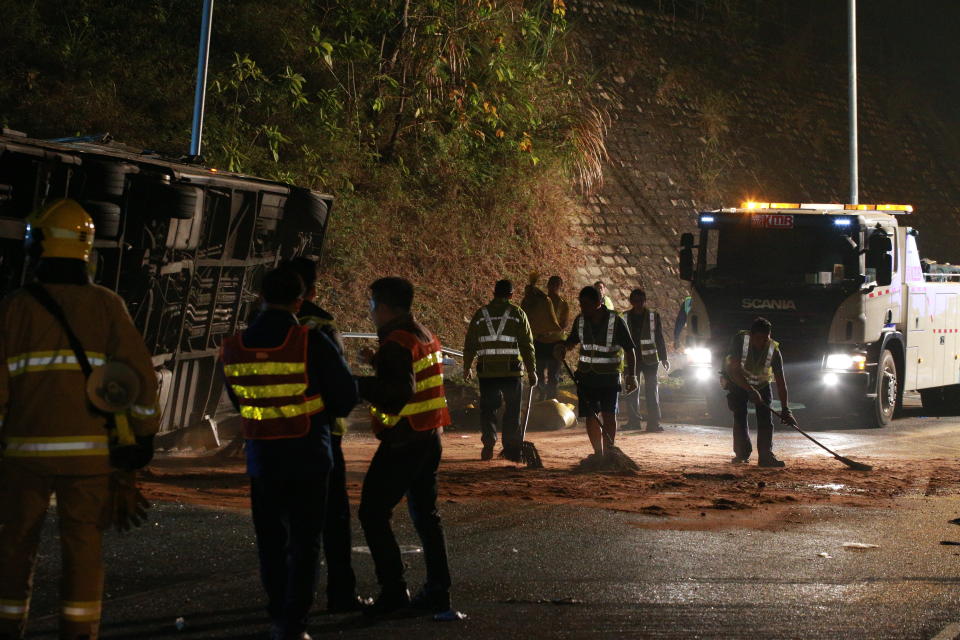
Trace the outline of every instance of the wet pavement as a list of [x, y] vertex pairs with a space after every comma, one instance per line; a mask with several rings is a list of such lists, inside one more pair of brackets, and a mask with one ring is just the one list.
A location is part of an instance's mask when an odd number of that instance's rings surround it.
[[[960, 541], [960, 526], [947, 523], [960, 514], [960, 496], [914, 492], [877, 509], [833, 504], [799, 505], [804, 517], [776, 529], [679, 530], [648, 527], [657, 517], [570, 505], [493, 501], [442, 504], [454, 577], [454, 604], [469, 617], [461, 622], [436, 622], [425, 616], [368, 623], [354, 615], [324, 616], [322, 597], [311, 623], [313, 636], [463, 638], [933, 638], [960, 620], [960, 546], [940, 545], [941, 540]], [[128, 535], [108, 534], [107, 600], [105, 606], [103, 638], [266, 638], [251, 522], [246, 511], [160, 503], [146, 526]], [[879, 457], [955, 457], [960, 448], [960, 419], [923, 417], [917, 408], [907, 408], [913, 414], [883, 430], [816, 430], [814, 435], [843, 455]], [[52, 526], [47, 525], [36, 581], [31, 638], [56, 638], [55, 587], [59, 560]], [[405, 510], [397, 511], [396, 523], [400, 544], [409, 545], [410, 582], [414, 588], [423, 577], [422, 559]], [[354, 557], [362, 592], [372, 594], [375, 589], [372, 564], [358, 532]], [[816, 455], [802, 437], [782, 435], [777, 446], [788, 455]], [[721, 428], [686, 426], [682, 429], [718, 438], [730, 437]], [[815, 490], [842, 494], [848, 488], [825, 481]], [[846, 542], [879, 546], [862, 550], [843, 546]], [[951, 630], [939, 640], [958, 636]], [[174, 626], [183, 617], [182, 632]]]

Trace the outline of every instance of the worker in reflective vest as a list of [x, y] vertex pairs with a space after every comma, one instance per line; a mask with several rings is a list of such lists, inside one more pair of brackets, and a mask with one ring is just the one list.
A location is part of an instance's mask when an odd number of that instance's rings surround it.
[[[331, 613], [340, 613], [359, 610], [365, 601], [356, 594], [356, 577], [352, 565], [351, 517], [349, 497], [347, 491], [345, 461], [342, 446], [342, 441], [347, 429], [347, 419], [336, 418], [331, 421], [331, 447], [333, 462], [328, 482], [327, 510], [324, 522], [323, 547], [327, 570], [327, 610]], [[304, 300], [297, 314], [300, 324], [325, 335], [335, 344], [342, 356], [344, 352], [342, 339], [331, 314], [316, 304], [317, 292], [317, 264], [309, 258], [297, 257], [285, 262], [280, 266], [292, 268], [302, 279], [305, 287]]]
[[[588, 286], [581, 290], [578, 297], [581, 313], [574, 321], [572, 330], [567, 339], [556, 347], [557, 356], [563, 358], [567, 352], [579, 344], [580, 352], [576, 375], [579, 417], [585, 418], [587, 433], [596, 455], [602, 455], [605, 447], [614, 446], [617, 428], [618, 395], [623, 387], [629, 393], [637, 389], [637, 381], [635, 373], [635, 346], [627, 326], [620, 316], [603, 305], [600, 292], [594, 287]], [[626, 361], [626, 379], [621, 387], [621, 372], [624, 357]]]
[[[359, 517], [374, 563], [380, 590], [374, 604], [364, 612], [374, 618], [408, 606], [440, 613], [450, 610], [450, 579], [445, 538], [437, 506], [437, 472], [442, 450], [441, 441], [442, 428], [451, 423], [443, 387], [443, 357], [440, 343], [410, 312], [414, 293], [412, 284], [403, 278], [389, 277], [372, 282], [370, 306], [379, 341], [379, 350], [364, 349], [360, 356], [374, 367], [376, 375], [359, 378], [360, 395], [369, 402], [373, 430], [381, 442], [371, 462], [363, 483]], [[426, 582], [411, 601], [404, 575], [404, 564], [390, 524], [393, 509], [405, 496], [415, 528], [421, 540], [426, 568]]]
[[267, 597], [267, 611], [272, 621], [271, 638], [306, 638], [306, 620], [314, 598], [318, 557], [325, 516], [328, 476], [333, 464], [330, 441], [330, 423], [334, 418], [348, 415], [358, 401], [356, 385], [350, 370], [332, 341], [322, 333], [300, 326], [295, 315], [300, 306], [304, 290], [302, 279], [292, 270], [280, 268], [265, 274], [261, 285], [262, 311], [247, 329], [224, 341], [221, 356], [228, 394], [240, 414], [246, 444], [247, 472], [251, 479], [251, 506], [258, 548], [261, 576]]
[[521, 413], [522, 377], [525, 367], [530, 387], [537, 387], [538, 380], [531, 327], [523, 310], [509, 301], [513, 294], [513, 286], [510, 280], [500, 280], [494, 285], [494, 299], [475, 313], [468, 327], [463, 354], [464, 379], [472, 379], [472, 366], [475, 356], [477, 360], [477, 374], [479, 379], [482, 440], [481, 460], [491, 460], [497, 439], [497, 411], [505, 404], [502, 420], [503, 440], [503, 457], [514, 462], [521, 462], [521, 445], [524, 437], [520, 422]]
[[766, 318], [756, 318], [749, 331], [739, 331], [732, 340], [725, 361], [724, 370], [728, 393], [728, 405], [734, 415], [734, 464], [748, 463], [752, 450], [748, 429], [747, 408], [749, 400], [755, 404], [757, 424], [757, 447], [760, 467], [785, 467], [784, 462], [777, 459], [772, 452], [773, 427], [769, 405], [772, 399], [770, 383], [776, 381], [779, 399], [783, 408], [781, 421], [785, 424], [795, 423], [788, 401], [788, 392], [783, 370], [783, 361], [778, 342], [771, 338], [772, 324]]
[[[660, 423], [661, 415], [658, 391], [658, 376], [660, 365], [668, 373], [670, 368], [659, 313], [646, 306], [646, 294], [644, 289], [633, 289], [630, 295], [631, 307], [624, 315], [636, 346], [636, 358], [639, 370], [643, 376], [646, 405], [647, 432], [663, 432]], [[637, 393], [627, 397], [628, 415], [628, 423], [625, 428], [641, 428], [640, 395], [639, 388]]]
[[110, 443], [104, 415], [94, 411], [88, 398], [86, 376], [61, 324], [33, 295], [20, 288], [0, 302], [0, 471], [0, 638], [21, 638], [27, 619], [38, 543], [52, 493], [56, 498], [62, 554], [60, 637], [65, 639], [98, 638], [103, 584], [102, 539], [110, 514], [112, 465], [128, 470], [145, 466], [153, 456], [153, 436], [158, 431], [157, 384], [150, 354], [118, 294], [89, 282], [88, 265], [95, 232], [93, 221], [76, 201], [59, 199], [27, 219], [27, 250], [37, 281], [62, 311], [91, 366], [97, 369], [108, 361], [125, 363], [136, 373], [140, 389], [127, 415], [119, 414], [114, 422], [126, 418], [136, 442], [120, 448]]

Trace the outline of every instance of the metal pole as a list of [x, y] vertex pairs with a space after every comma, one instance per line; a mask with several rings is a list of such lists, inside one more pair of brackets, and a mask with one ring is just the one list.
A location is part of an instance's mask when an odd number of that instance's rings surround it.
[[850, 149], [850, 204], [859, 204], [858, 183], [858, 128], [857, 105], [857, 68], [856, 45], [856, 0], [849, 0], [849, 121], [850, 139], [849, 143]]
[[197, 75], [191, 137], [190, 156], [196, 158], [200, 157], [207, 79], [207, 74], [213, 5], [213, 0], [204, 0], [201, 28]]

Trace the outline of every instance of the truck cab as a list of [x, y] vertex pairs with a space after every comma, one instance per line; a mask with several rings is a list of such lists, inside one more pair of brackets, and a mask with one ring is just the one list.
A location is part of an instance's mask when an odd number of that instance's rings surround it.
[[704, 212], [698, 216], [698, 235], [684, 234], [680, 253], [681, 277], [691, 282], [692, 305], [688, 318], [687, 356], [708, 399], [708, 406], [715, 417], [726, 416], [725, 401], [713, 373], [721, 368], [732, 337], [760, 315], [770, 320], [784, 357], [792, 407], [822, 416], [844, 417], [858, 426], [880, 427], [888, 424], [901, 404], [904, 390], [919, 390], [926, 404], [950, 405], [960, 379], [957, 304], [958, 276], [946, 266], [920, 262], [916, 231], [899, 223], [913, 208], [898, 204], [858, 205], [747, 202], [736, 208]]

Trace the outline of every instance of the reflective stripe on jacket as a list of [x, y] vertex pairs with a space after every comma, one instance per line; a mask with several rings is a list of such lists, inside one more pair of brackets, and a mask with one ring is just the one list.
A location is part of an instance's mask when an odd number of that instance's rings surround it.
[[[64, 475], [91, 475], [110, 473], [108, 436], [104, 417], [91, 409], [86, 392], [86, 379], [60, 323], [28, 292], [19, 289], [0, 302], [0, 445], [3, 457], [14, 458], [39, 472]], [[45, 283], [43, 287], [60, 306], [93, 367], [102, 366], [109, 361], [118, 361], [130, 366], [137, 374], [141, 386], [135, 403], [121, 419], [128, 419], [135, 436], [150, 436], [158, 431], [157, 379], [149, 351], [127, 312], [125, 303], [116, 293], [98, 285]]]
[[636, 340], [641, 361], [645, 366], [659, 363], [657, 347], [655, 339], [656, 333], [655, 324], [656, 314], [653, 310], [647, 312], [649, 322], [640, 325], [640, 330]]
[[621, 369], [622, 348], [614, 342], [614, 334], [617, 317], [615, 313], [609, 313], [606, 333], [602, 344], [592, 335], [588, 337], [587, 333], [591, 333], [590, 326], [581, 315], [577, 323], [577, 330], [580, 340], [580, 350], [578, 371], [606, 374], [617, 374]]
[[405, 417], [412, 428], [418, 431], [428, 431], [452, 424], [447, 405], [443, 383], [443, 358], [441, 344], [435, 336], [430, 335], [431, 340], [425, 343], [408, 331], [397, 329], [389, 334], [383, 341], [396, 343], [411, 352], [413, 370], [416, 384], [414, 394], [398, 414], [391, 414], [383, 411], [372, 405], [370, 409], [374, 433], [396, 426]]
[[324, 403], [321, 395], [305, 396], [308, 383], [306, 364], [309, 327], [291, 327], [282, 346], [270, 349], [244, 347], [240, 333], [224, 340], [221, 353], [225, 378], [238, 401], [245, 439], [274, 439], [304, 437], [311, 427], [310, 416], [324, 410]]
[[754, 353], [751, 359], [749, 350], [750, 344], [750, 336], [748, 332], [743, 336], [742, 351], [740, 362], [744, 377], [750, 385], [762, 387], [768, 385], [774, 378], [772, 366], [773, 358], [779, 347], [779, 343], [771, 339], [765, 355]]

